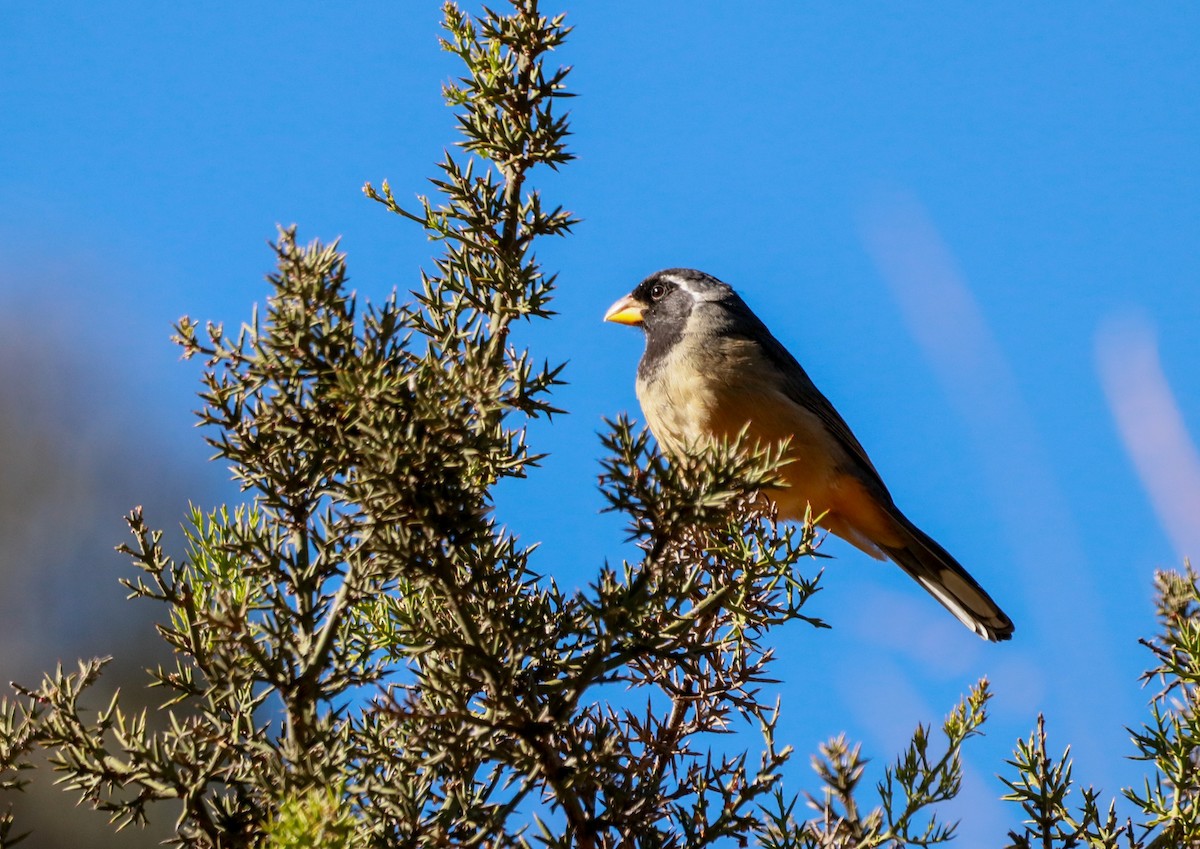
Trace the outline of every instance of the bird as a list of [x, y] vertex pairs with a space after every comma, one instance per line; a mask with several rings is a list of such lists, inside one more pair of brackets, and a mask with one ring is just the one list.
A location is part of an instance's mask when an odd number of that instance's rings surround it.
[[878, 560], [891, 559], [967, 627], [990, 642], [1009, 640], [1015, 628], [1011, 620], [964, 567], [897, 507], [883, 479], [848, 425], [791, 353], [776, 338], [731, 286], [702, 271], [675, 267], [652, 274], [607, 310], [604, 321], [643, 328], [646, 347], [637, 369], [636, 394], [652, 434], [668, 458], [695, 454], [706, 442], [734, 438], [744, 430], [761, 445], [788, 440], [787, 462], [779, 471], [787, 486], [768, 492], [781, 520], [803, 520], [809, 508], [822, 527]]

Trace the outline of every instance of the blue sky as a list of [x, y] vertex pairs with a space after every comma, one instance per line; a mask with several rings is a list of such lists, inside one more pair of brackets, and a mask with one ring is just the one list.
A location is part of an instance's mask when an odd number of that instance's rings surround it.
[[[498, 494], [498, 514], [527, 539], [546, 541], [536, 565], [566, 585], [585, 585], [604, 559], [624, 554], [619, 518], [603, 514], [595, 486], [601, 417], [637, 409], [632, 387], [640, 334], [599, 322], [606, 307], [654, 269], [700, 267], [733, 284], [801, 361], [858, 434], [904, 510], [967, 565], [1018, 624], [1013, 643], [994, 647], [974, 638], [898, 572], [830, 540], [826, 588], [812, 609], [836, 627], [815, 635], [798, 626], [779, 636], [787, 740], [803, 754], [843, 729], [880, 762], [892, 757], [918, 721], [938, 720], [973, 680], [988, 674], [997, 692], [987, 738], [970, 747], [962, 845], [996, 845], [1018, 814], [998, 804], [1000, 762], [1044, 710], [1054, 748], [1072, 742], [1079, 776], [1112, 792], [1141, 775], [1123, 727], [1139, 722], [1147, 694], [1135, 682], [1148, 657], [1135, 640], [1152, 632], [1151, 573], [1197, 551], [1200, 527], [1193, 434], [1200, 434], [1200, 379], [1193, 344], [1200, 317], [1200, 8], [1187, 4], [826, 3], [582, 2], [565, 7], [576, 29], [560, 58], [572, 66], [574, 163], [539, 185], [584, 219], [574, 235], [538, 251], [560, 280], [557, 319], [522, 332], [537, 355], [569, 362], [559, 402], [571, 415], [532, 428], [534, 445], [552, 454], [539, 474]], [[454, 133], [438, 87], [456, 68], [437, 47], [437, 3], [290, 4], [180, 4], [59, 2], [0, 8], [0, 306], [6, 320], [79, 346], [68, 355], [86, 361], [121, 409], [107, 412], [178, 457], [198, 492], [218, 499], [221, 479], [191, 423], [196, 373], [165, 340], [179, 315], [238, 323], [263, 296], [275, 223], [298, 223], [302, 239], [341, 237], [355, 286], [369, 298], [414, 286], [433, 249], [420, 232], [362, 197], [361, 184], [388, 178], [399, 197], [416, 195]], [[811, 784], [801, 755], [795, 777]]]

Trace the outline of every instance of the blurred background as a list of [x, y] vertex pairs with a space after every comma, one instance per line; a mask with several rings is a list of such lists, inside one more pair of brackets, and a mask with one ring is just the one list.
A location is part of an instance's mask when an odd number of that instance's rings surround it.
[[[1045, 711], [1052, 750], [1072, 743], [1077, 777], [1110, 793], [1141, 779], [1124, 726], [1140, 723], [1148, 695], [1136, 683], [1150, 656], [1135, 641], [1153, 632], [1152, 574], [1200, 551], [1200, 380], [1193, 343], [1200, 318], [1200, 8], [1192, 4], [892, 4], [664, 2], [567, 4], [574, 32], [560, 59], [572, 66], [574, 162], [539, 186], [585, 219], [571, 238], [539, 247], [541, 261], [559, 274], [558, 319], [526, 328], [520, 341], [552, 361], [570, 361], [557, 403], [571, 414], [533, 427], [532, 444], [551, 453], [542, 470], [498, 493], [497, 513], [526, 539], [545, 541], [534, 565], [566, 586], [586, 586], [604, 560], [629, 556], [619, 518], [604, 513], [595, 484], [602, 417], [637, 409], [632, 387], [641, 335], [599, 322], [606, 307], [654, 269], [697, 266], [733, 284], [800, 360], [855, 430], [905, 511], [967, 565], [1017, 622], [1016, 639], [1000, 647], [979, 641], [897, 571], [830, 539], [825, 588], [810, 608], [835, 628], [814, 634], [799, 624], [779, 635], [785, 741], [797, 747], [792, 788], [814, 787], [805, 754], [841, 730], [862, 742], [879, 770], [921, 722], [938, 721], [973, 681], [988, 675], [996, 693], [986, 738], [969, 744], [964, 794], [946, 813], [963, 817], [962, 846], [999, 845], [1019, 814], [1000, 803], [1002, 762]], [[318, 4], [64, 3], [0, 5], [0, 564], [0, 681], [34, 682], [61, 659], [113, 654], [105, 686], [154, 704], [137, 686], [157, 658], [152, 609], [123, 600], [122, 516], [141, 503], [151, 523], [175, 534], [189, 502], [205, 508], [240, 498], [192, 426], [198, 373], [167, 340], [179, 315], [238, 324], [263, 297], [276, 224], [299, 223], [301, 239], [342, 237], [355, 287], [370, 299], [414, 287], [434, 251], [421, 232], [361, 196], [362, 182], [389, 179], [399, 198], [416, 195], [455, 133], [438, 87], [458, 70], [437, 45], [437, 2]], [[154, 844], [162, 833], [127, 833], [102, 843], [103, 822], [41, 778], [18, 814], [33, 847]]]

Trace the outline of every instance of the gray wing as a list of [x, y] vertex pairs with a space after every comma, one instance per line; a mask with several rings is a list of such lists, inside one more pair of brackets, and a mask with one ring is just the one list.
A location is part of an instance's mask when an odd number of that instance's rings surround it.
[[777, 370], [782, 380], [785, 394], [798, 405], [813, 412], [851, 456], [859, 462], [858, 473], [866, 482], [876, 486], [890, 503], [891, 498], [885, 485], [863, 447], [844, 420], [826, 397], [822, 394], [797, 360], [770, 332], [763, 322], [735, 295], [736, 303], [727, 303], [726, 308], [737, 314], [737, 328], [751, 332], [739, 334], [761, 346], [766, 357]]

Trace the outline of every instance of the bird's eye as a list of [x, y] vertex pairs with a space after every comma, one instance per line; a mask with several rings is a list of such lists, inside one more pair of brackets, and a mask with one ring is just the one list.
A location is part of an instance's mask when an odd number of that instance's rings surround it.
[[652, 286], [649, 293], [652, 300], [656, 301], [661, 299], [666, 294], [666, 288], [662, 283], [657, 283]]

